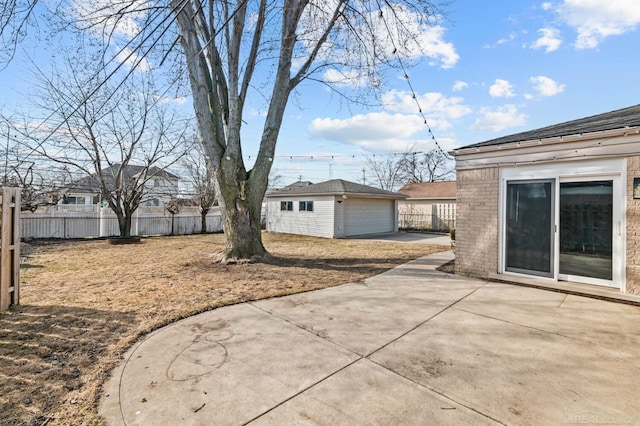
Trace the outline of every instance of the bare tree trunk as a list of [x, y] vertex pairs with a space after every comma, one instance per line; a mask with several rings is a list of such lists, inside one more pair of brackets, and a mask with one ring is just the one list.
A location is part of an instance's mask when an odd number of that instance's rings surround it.
[[120, 233], [120, 237], [127, 238], [131, 237], [132, 219], [131, 215], [127, 215], [122, 213], [117, 213], [117, 217]]
[[208, 209], [202, 209], [200, 210], [201, 220], [201, 229], [200, 233], [202, 234], [206, 234], [207, 232], [207, 215], [209, 211]]
[[[256, 256], [262, 257], [268, 253], [262, 244], [260, 215], [262, 198], [264, 191], [251, 187], [249, 180], [225, 181], [223, 176], [218, 181], [222, 220], [223, 229], [226, 237], [226, 245], [222, 257], [227, 260], [246, 259]], [[219, 175], [224, 175], [220, 170]]]

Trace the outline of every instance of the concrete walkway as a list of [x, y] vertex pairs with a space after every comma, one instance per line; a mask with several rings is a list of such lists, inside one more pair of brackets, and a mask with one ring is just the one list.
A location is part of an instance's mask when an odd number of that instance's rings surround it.
[[640, 424], [640, 307], [630, 306], [537, 289], [463, 278], [440, 273], [433, 268], [453, 258], [451, 252], [428, 256], [367, 280], [364, 284], [350, 284], [302, 294], [221, 308], [180, 321], [153, 333], [133, 347], [106, 386], [99, 410], [110, 425], [317, 424], [331, 425], [398, 424]]

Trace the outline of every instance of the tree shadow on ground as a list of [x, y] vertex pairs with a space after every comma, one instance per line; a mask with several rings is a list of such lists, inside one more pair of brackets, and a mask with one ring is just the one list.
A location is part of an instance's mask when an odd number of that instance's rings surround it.
[[353, 273], [371, 274], [375, 275], [389, 270], [389, 265], [401, 264], [406, 262], [406, 258], [356, 258], [352, 257], [348, 258], [318, 258], [312, 259], [271, 256], [259, 263], [284, 267], [299, 267], [312, 270], [316, 269], [326, 271], [344, 271], [348, 270]]
[[108, 375], [108, 371], [96, 371], [96, 360], [109, 355], [109, 349], [118, 343], [120, 336], [135, 327], [135, 315], [131, 313], [98, 310], [61, 306], [19, 305], [0, 315], [0, 358], [2, 362], [0, 388], [0, 425], [37, 425], [49, 422], [57, 412], [67, 404], [76, 404], [77, 398], [90, 397], [93, 393], [90, 386], [98, 386], [102, 376]]

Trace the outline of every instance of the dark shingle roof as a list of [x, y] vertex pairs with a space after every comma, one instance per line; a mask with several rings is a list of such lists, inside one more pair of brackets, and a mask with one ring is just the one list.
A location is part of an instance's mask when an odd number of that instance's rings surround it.
[[[62, 188], [70, 191], [100, 192], [100, 188], [96, 173], [77, 180]], [[108, 188], [114, 187], [115, 182], [115, 177], [121, 165], [119, 164], [115, 164], [102, 170], [103, 175], [105, 178], [105, 182]], [[145, 169], [145, 166], [131, 165], [126, 165], [123, 171], [123, 176], [126, 182], [140, 173]], [[179, 179], [179, 177], [167, 171], [154, 166], [149, 168], [148, 176], [152, 177], [155, 176], [170, 179]]]
[[471, 148], [527, 141], [564, 136], [618, 129], [629, 127], [640, 126], [640, 105], [633, 106], [609, 112], [536, 129], [502, 137], [466, 146], [462, 148]]
[[357, 195], [365, 195], [381, 197], [396, 198], [407, 198], [402, 194], [352, 182], [340, 179], [335, 179], [315, 184], [307, 184], [301, 185], [297, 182], [286, 187], [279, 189], [272, 190], [267, 192], [267, 196], [311, 195]]
[[410, 198], [456, 198], [456, 181], [448, 181], [446, 182], [437, 182], [411, 183], [407, 184], [398, 190], [398, 192], [406, 195]]

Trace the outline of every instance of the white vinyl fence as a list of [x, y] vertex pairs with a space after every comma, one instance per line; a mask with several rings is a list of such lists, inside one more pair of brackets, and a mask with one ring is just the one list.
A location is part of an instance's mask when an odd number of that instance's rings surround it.
[[430, 209], [413, 209], [399, 212], [399, 229], [416, 229], [448, 232], [455, 228], [456, 204], [433, 204]]
[[[104, 209], [100, 212], [69, 213], [56, 211], [49, 213], [30, 213], [22, 212], [21, 217], [21, 237], [25, 239], [34, 238], [55, 238], [66, 239], [90, 237], [106, 237], [119, 235], [119, 229], [116, 215]], [[154, 214], [148, 213], [134, 214], [132, 222], [132, 235], [181, 235], [201, 233], [201, 216], [192, 214], [167, 214]], [[220, 212], [216, 210], [207, 215], [206, 232], [217, 232], [222, 231], [222, 225]]]

